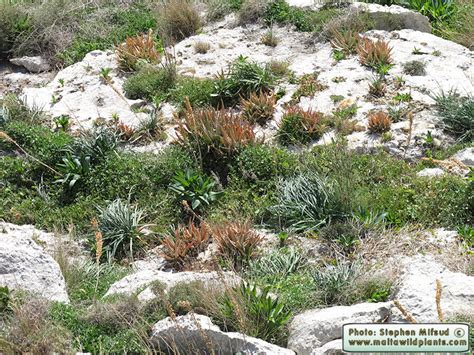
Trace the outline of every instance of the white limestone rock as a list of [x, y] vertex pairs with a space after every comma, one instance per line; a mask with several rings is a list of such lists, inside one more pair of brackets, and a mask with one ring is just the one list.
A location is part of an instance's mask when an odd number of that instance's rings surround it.
[[392, 24], [399, 27], [398, 29], [411, 29], [423, 32], [431, 33], [431, 26], [428, 17], [425, 16], [419, 13], [398, 5], [384, 6], [373, 3], [355, 2], [350, 5], [350, 10], [368, 13], [371, 18], [375, 23], [375, 28], [383, 29], [383, 28]]
[[25, 57], [14, 58], [10, 59], [10, 62], [15, 65], [23, 67], [28, 71], [32, 73], [37, 73], [49, 71], [51, 67], [49, 63], [45, 58], [38, 56], [23, 56]]
[[143, 269], [131, 274], [116, 282], [110, 287], [104, 297], [110, 296], [116, 294], [132, 295], [139, 292], [138, 297], [141, 301], [146, 301], [153, 298], [154, 296], [149, 285], [154, 282], [159, 282], [163, 283], [165, 287], [165, 291], [182, 282], [202, 281], [205, 285], [221, 287], [224, 281], [230, 286], [234, 286], [240, 283], [240, 278], [232, 272], [224, 272], [224, 278], [216, 272], [168, 272], [150, 269]]
[[342, 339], [338, 339], [327, 343], [321, 347], [312, 350], [311, 355], [341, 355], [345, 353], [342, 350]]
[[213, 353], [223, 355], [242, 354], [277, 355], [294, 355], [294, 352], [266, 342], [260, 339], [233, 332], [226, 333], [221, 331], [219, 327], [213, 324], [209, 318], [205, 316], [197, 314], [187, 314], [189, 315], [176, 317], [174, 320], [169, 317], [158, 322], [153, 328], [150, 341], [158, 347], [160, 351], [165, 351], [169, 350], [173, 353], [188, 354], [206, 354]]
[[[92, 51], [82, 61], [68, 67], [59, 72], [51, 83], [41, 88], [25, 88], [21, 97], [29, 106], [41, 107], [53, 117], [64, 115], [70, 116], [74, 128], [81, 128], [90, 129], [96, 119], [111, 120], [115, 117], [121, 122], [135, 129], [148, 116], [144, 113], [138, 113], [133, 111], [145, 103], [141, 100], [129, 100], [125, 98], [122, 88], [124, 80], [119, 74], [116, 56], [112, 51]], [[110, 84], [105, 81], [101, 74], [101, 70], [107, 68], [111, 69], [109, 74]]]
[[437, 177], [442, 176], [446, 174], [444, 170], [440, 168], [425, 168], [417, 173], [417, 176], [422, 177]]
[[341, 338], [342, 326], [346, 323], [374, 323], [381, 322], [388, 318], [390, 309], [390, 302], [384, 303], [363, 303], [350, 306], [339, 306], [307, 311], [294, 317], [290, 325], [289, 330], [288, 348], [292, 349], [299, 355], [309, 355], [313, 349], [318, 348], [331, 341]]
[[[14, 290], [24, 290], [33, 293], [50, 300], [68, 303], [69, 299], [67, 293], [64, 278], [56, 261], [39, 245], [35, 241], [34, 228], [23, 228], [10, 224], [2, 223], [0, 227], [0, 285], [4, 285]], [[46, 232], [43, 236], [49, 238]]]
[[[402, 263], [401, 274], [399, 281], [394, 290], [393, 299], [397, 299], [406, 310], [420, 323], [424, 322], [429, 323], [439, 322], [435, 300], [436, 292], [436, 280], [440, 281], [442, 286], [441, 303], [441, 308], [446, 318], [457, 313], [474, 314], [474, 277], [459, 273], [452, 272], [442, 265], [434, 260], [432, 256], [426, 256], [420, 255], [418, 256], [405, 258]], [[407, 322], [402, 314], [395, 307], [392, 310], [391, 322]]]
[[468, 147], [456, 153], [452, 158], [456, 160], [467, 166], [472, 167], [474, 167], [474, 147]]

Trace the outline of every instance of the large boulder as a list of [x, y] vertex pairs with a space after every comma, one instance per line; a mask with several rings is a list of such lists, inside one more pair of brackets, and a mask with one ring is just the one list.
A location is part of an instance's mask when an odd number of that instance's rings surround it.
[[321, 347], [327, 343], [342, 337], [342, 326], [347, 323], [373, 323], [382, 322], [388, 318], [391, 305], [388, 303], [363, 303], [350, 306], [339, 306], [327, 308], [319, 310], [310, 310], [296, 316], [292, 321], [289, 328], [289, 333], [288, 348], [292, 349], [299, 355], [307, 355], [311, 354], [312, 350]]
[[353, 11], [368, 13], [370, 17], [374, 22], [374, 27], [378, 29], [391, 31], [392, 30], [411, 29], [423, 32], [431, 33], [431, 26], [428, 17], [425, 16], [419, 13], [398, 5], [384, 6], [375, 3], [353, 2], [350, 7]]
[[243, 354], [281, 354], [294, 355], [294, 352], [266, 342], [260, 339], [233, 332], [228, 333], [222, 332], [218, 326], [214, 325], [208, 317], [196, 314], [188, 314], [185, 316], [180, 316], [173, 319], [169, 317], [157, 323], [153, 328], [151, 338], [151, 342], [158, 347], [160, 351], [181, 354], [209, 354], [230, 355], [238, 353]]
[[[145, 113], [134, 112], [137, 108], [145, 103], [141, 100], [129, 100], [125, 98], [122, 88], [124, 80], [119, 74], [118, 64], [116, 56], [112, 51], [93, 51], [86, 55], [82, 61], [68, 67], [59, 72], [51, 83], [41, 88], [27, 88], [23, 90], [22, 98], [28, 106], [41, 108], [54, 117], [61, 116], [70, 116], [73, 127], [90, 129], [97, 119], [104, 120], [117, 119], [128, 126], [136, 128], [146, 117]], [[110, 69], [108, 74], [109, 80], [104, 80], [101, 70]]]
[[[420, 323], [439, 322], [436, 303], [436, 280], [440, 281], [442, 288], [440, 305], [446, 319], [457, 313], [468, 314], [474, 314], [474, 277], [459, 273], [452, 272], [429, 256], [420, 256], [404, 259], [402, 263], [400, 280], [396, 286], [393, 296], [394, 299], [398, 300], [405, 310], [412, 315], [415, 320]], [[391, 322], [407, 322], [404, 316], [396, 308], [392, 308]]]
[[454, 159], [469, 167], [474, 167], [474, 147], [468, 147], [456, 153], [453, 157], [453, 159]]
[[2, 224], [0, 227], [0, 286], [7, 286], [11, 289], [16, 290], [24, 290], [38, 295], [50, 300], [68, 303], [69, 301], [63, 276], [57, 263], [42, 247], [35, 242], [35, 238], [34, 229], [27, 230], [8, 224]]
[[229, 272], [222, 273], [212, 272], [171, 272], [149, 269], [143, 269], [131, 274], [116, 282], [108, 290], [104, 297], [107, 297], [115, 294], [132, 295], [138, 293], [138, 298], [143, 301], [149, 300], [155, 297], [150, 286], [152, 283], [157, 282], [163, 284], [166, 291], [179, 283], [188, 282], [199, 281], [210, 287], [213, 286], [224, 287], [224, 282], [229, 286], [234, 286], [240, 283], [241, 279], [233, 273]]
[[15, 65], [23, 67], [28, 71], [32, 73], [38, 73], [48, 71], [52, 68], [49, 63], [45, 58], [38, 56], [31, 57], [29, 56], [23, 56], [25, 57], [14, 58], [10, 59], [10, 62]]
[[342, 350], [342, 339], [337, 339], [325, 344], [321, 347], [312, 350], [311, 355], [341, 355], [345, 353]]

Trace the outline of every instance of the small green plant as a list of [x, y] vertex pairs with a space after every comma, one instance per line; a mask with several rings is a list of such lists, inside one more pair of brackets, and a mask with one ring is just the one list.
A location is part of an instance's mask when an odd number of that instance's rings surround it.
[[334, 50], [332, 56], [334, 60], [339, 61], [346, 59], [346, 54], [342, 51], [338, 50]]
[[218, 199], [223, 193], [215, 190], [215, 182], [208, 177], [205, 177], [191, 170], [187, 170], [186, 172], [178, 172], [173, 179], [173, 182], [170, 184], [169, 189], [176, 194], [181, 203], [186, 203], [186, 207], [190, 208], [195, 212], [201, 214], [207, 206]]
[[290, 319], [292, 314], [290, 310], [286, 310], [283, 304], [279, 302], [279, 299], [271, 296], [268, 288], [258, 289], [256, 285], [252, 286], [244, 283], [234, 291], [234, 296], [225, 295], [220, 301], [223, 313], [227, 319], [232, 320], [232, 324], [239, 324], [241, 315], [239, 313], [243, 311], [245, 316], [252, 325], [253, 330], [247, 334], [271, 342], [278, 342], [281, 338], [281, 332]]
[[396, 89], [400, 89], [401, 88], [405, 85], [406, 81], [403, 76], [395, 76], [394, 81], [394, 82]]
[[169, 92], [175, 86], [177, 77], [175, 64], [170, 62], [158, 68], [150, 66], [145, 66], [138, 72], [127, 79], [124, 84], [124, 91], [127, 97], [131, 99], [152, 99], [155, 97], [162, 99], [166, 98]]
[[441, 22], [449, 20], [456, 12], [456, 3], [452, 0], [409, 0], [409, 6], [413, 9], [428, 17], [435, 22]]
[[463, 97], [453, 90], [447, 92], [442, 91], [440, 94], [432, 96], [436, 102], [436, 109], [444, 124], [444, 130], [454, 136], [461, 142], [472, 142], [474, 139], [474, 98], [471, 96]]
[[128, 257], [133, 261], [135, 252], [144, 246], [143, 229], [148, 227], [142, 223], [145, 217], [144, 211], [140, 209], [136, 206], [132, 206], [129, 201], [123, 201], [120, 199], [116, 199], [104, 208], [98, 206], [98, 228], [102, 234], [103, 242], [103, 249], [105, 250], [107, 259], [110, 262], [116, 258]]
[[11, 310], [11, 293], [8, 287], [6, 286], [0, 286], [0, 319], [7, 312]]
[[58, 170], [62, 173], [62, 177], [56, 181], [58, 183], [62, 185], [65, 191], [71, 191], [78, 186], [80, 182], [83, 182], [86, 177], [90, 172], [91, 168], [91, 157], [86, 155], [75, 156], [69, 153], [67, 153], [65, 157], [62, 158], [62, 163], [58, 164]]
[[403, 102], [408, 102], [412, 101], [412, 98], [411, 93], [404, 93], [398, 92], [393, 98], [393, 100], [400, 103]]
[[345, 97], [342, 95], [331, 95], [330, 98], [333, 102], [334, 103], [338, 103], [344, 100]]
[[277, 234], [277, 237], [279, 241], [279, 245], [281, 249], [283, 247], [285, 246], [290, 235], [289, 233], [285, 232], [281, 232]]
[[339, 77], [334, 77], [332, 80], [333, 82], [338, 83], [345, 82], [346, 80], [346, 78], [341, 76], [337, 76]]
[[370, 95], [376, 98], [379, 98], [384, 96], [386, 92], [386, 85], [383, 76], [379, 75], [372, 78], [372, 79], [369, 83], [369, 95]]
[[416, 47], [414, 47], [412, 51], [412, 54], [415, 55], [420, 55], [425, 54], [421, 51], [422, 50]]
[[301, 97], [310, 97], [314, 96], [316, 92], [324, 90], [326, 86], [319, 82], [318, 79], [319, 73], [314, 73], [310, 74], [306, 74], [299, 78], [298, 81], [299, 86], [295, 92], [292, 97], [293, 102], [298, 102]]
[[107, 82], [111, 80], [110, 75], [112, 71], [112, 68], [108, 68], [109, 67], [105, 68], [101, 68], [100, 70], [100, 74], [101, 78], [105, 80]]
[[227, 73], [222, 72], [217, 78], [215, 82], [214, 92], [212, 96], [214, 101], [215, 107], [224, 104], [224, 106], [234, 106], [242, 97], [247, 98], [253, 93], [259, 92], [264, 93], [269, 93], [274, 86], [276, 78], [268, 65], [264, 66], [254, 62], [249, 62], [246, 57], [240, 56], [230, 67]]
[[404, 73], [408, 75], [415, 76], [422, 76], [426, 75], [426, 63], [422, 61], [414, 60], [404, 63], [403, 68]]
[[60, 129], [64, 131], [66, 131], [69, 129], [70, 123], [70, 117], [66, 115], [62, 115], [55, 118], [54, 117], [54, 121], [58, 129]]
[[58, 81], [61, 87], [64, 87], [65, 83], [65, 80], [61, 78], [62, 79], [58, 79]]
[[466, 249], [469, 252], [474, 254], [474, 227], [468, 225], [464, 225], [464, 226], [458, 228], [457, 232], [458, 232], [460, 238], [463, 245]]

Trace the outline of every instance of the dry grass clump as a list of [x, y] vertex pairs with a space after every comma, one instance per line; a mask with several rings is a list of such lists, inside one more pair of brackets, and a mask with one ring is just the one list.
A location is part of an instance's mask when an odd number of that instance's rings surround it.
[[241, 101], [241, 106], [243, 111], [242, 116], [243, 118], [252, 124], [258, 123], [260, 125], [264, 126], [268, 121], [272, 120], [275, 108], [276, 102], [276, 98], [272, 95], [268, 95], [264, 93], [251, 93], [249, 100], [243, 99]]
[[240, 269], [242, 265], [250, 260], [254, 254], [256, 248], [261, 241], [261, 237], [251, 229], [251, 223], [247, 221], [248, 222], [229, 222], [214, 229], [213, 234], [214, 240], [217, 244], [220, 255], [227, 259], [231, 260], [236, 268]]
[[261, 43], [267, 46], [271, 47], [275, 47], [277, 46], [279, 42], [279, 38], [276, 36], [275, 35], [272, 30], [268, 30], [261, 38]]
[[187, 0], [166, 0], [163, 5], [157, 9], [158, 17], [158, 27], [160, 31], [160, 35], [171, 41], [179, 41], [197, 33], [201, 26], [201, 20], [197, 10], [191, 1]]
[[382, 76], [378, 76], [374, 78], [369, 83], [369, 95], [376, 98], [379, 98], [384, 96], [386, 92], [386, 86], [385, 81]]
[[366, 38], [362, 38], [359, 42], [357, 48], [357, 52], [359, 56], [360, 63], [365, 66], [375, 69], [377, 69], [383, 66], [392, 64], [392, 59], [391, 55], [392, 49], [389, 45], [389, 43], [382, 40], [374, 41], [370, 39]]
[[251, 124], [245, 121], [238, 115], [233, 114], [224, 109], [218, 110], [210, 108], [195, 110], [187, 102], [187, 110], [184, 117], [184, 121], [179, 124], [178, 131], [179, 141], [184, 145], [196, 149], [201, 153], [211, 153], [219, 155], [232, 153], [255, 142], [256, 138]]
[[65, 329], [53, 323], [48, 317], [49, 305], [47, 301], [29, 297], [23, 301], [18, 299], [12, 306], [11, 320], [7, 325], [3, 324], [0, 331], [0, 348], [5, 354], [22, 353], [40, 354], [61, 353], [68, 353], [73, 351], [70, 346], [72, 337], [70, 333]]
[[125, 42], [117, 46], [117, 53], [120, 69], [127, 71], [134, 71], [138, 69], [138, 63], [142, 61], [153, 64], [156, 64], [160, 62], [161, 56], [159, 52], [157, 51], [152, 30], [145, 34], [132, 37], [128, 37]]
[[392, 123], [388, 114], [382, 111], [378, 111], [370, 114], [369, 113], [368, 124], [368, 130], [372, 133], [382, 133], [390, 131], [391, 123]]
[[199, 41], [195, 43], [194, 46], [195, 53], [201, 54], [205, 54], [210, 50], [211, 46], [209, 42], [201, 41]]
[[334, 30], [333, 37], [330, 42], [333, 48], [336, 50], [344, 52], [346, 55], [353, 54], [357, 53], [357, 48], [360, 40], [360, 36], [357, 32], [350, 30], [345, 31], [339, 30]]
[[265, 12], [266, 7], [268, 3], [268, 0], [245, 0], [242, 5], [238, 13], [238, 24], [241, 25], [249, 24], [257, 22], [262, 18]]
[[283, 77], [289, 74], [290, 72], [289, 68], [290, 64], [288, 61], [284, 61], [272, 60], [269, 64], [270, 71], [275, 75], [278, 77]]
[[162, 241], [162, 254], [166, 261], [177, 269], [181, 269], [188, 261], [199, 254], [199, 252], [203, 251], [208, 244], [211, 236], [211, 231], [204, 223], [198, 226], [197, 226], [191, 222], [186, 226], [180, 226], [176, 228], [173, 234], [165, 236]]

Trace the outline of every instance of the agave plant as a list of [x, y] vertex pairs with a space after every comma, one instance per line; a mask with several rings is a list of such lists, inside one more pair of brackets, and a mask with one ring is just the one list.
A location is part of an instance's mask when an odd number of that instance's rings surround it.
[[120, 199], [116, 199], [104, 208], [98, 207], [98, 225], [103, 238], [103, 246], [106, 253], [107, 259], [110, 263], [115, 258], [121, 258], [127, 256], [132, 260], [135, 251], [144, 245], [143, 234], [143, 229], [149, 226], [142, 223], [145, 217], [144, 211], [131, 205], [129, 201], [123, 201]]

